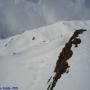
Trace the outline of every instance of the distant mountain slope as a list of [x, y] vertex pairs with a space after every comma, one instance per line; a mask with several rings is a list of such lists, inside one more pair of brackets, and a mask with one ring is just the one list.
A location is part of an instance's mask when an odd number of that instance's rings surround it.
[[89, 32], [90, 26], [90, 21], [63, 21], [54, 24], [43, 27], [29, 31], [27, 31], [21, 34], [16, 35], [7, 39], [0, 40], [0, 86], [3, 87], [7, 87], [5, 86], [11, 87], [15, 87], [15, 86], [19, 88], [18, 90], [47, 90], [47, 81], [49, 78], [53, 73], [54, 68], [56, 64], [57, 59], [60, 52], [66, 43], [72, 35], [75, 29], [79, 29], [82, 28], [87, 29], [87, 32], [80, 36], [81, 40], [82, 38], [82, 42], [77, 49], [71, 48], [74, 50], [74, 54], [72, 58], [71, 58], [69, 62], [70, 66], [70, 71], [68, 74], [64, 74], [60, 80], [58, 82], [54, 90], [90, 90], [90, 84], [89, 86], [90, 80], [90, 59], [89, 61], [90, 55], [89, 56], [90, 50], [90, 30]]

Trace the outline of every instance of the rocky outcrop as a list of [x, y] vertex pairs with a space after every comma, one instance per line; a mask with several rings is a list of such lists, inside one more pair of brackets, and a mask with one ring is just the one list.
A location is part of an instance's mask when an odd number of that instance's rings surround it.
[[[54, 86], [55, 87], [58, 80], [59, 79], [61, 78], [62, 74], [70, 72], [68, 70], [70, 66], [69, 65], [67, 61], [72, 57], [73, 53], [72, 49], [71, 51], [72, 45], [76, 45], [74, 46], [77, 47], [79, 46], [77, 45], [81, 43], [81, 39], [79, 38], [79, 34], [81, 34], [85, 31], [87, 30], [83, 29], [78, 29], [80, 30], [75, 30], [74, 34], [72, 36], [69, 40], [65, 45], [65, 46], [62, 50], [58, 57], [58, 59], [56, 63], [56, 66], [54, 70], [55, 76], [54, 74], [53, 78], [52, 75], [48, 81], [49, 84], [47, 90], [53, 90]], [[52, 77], [53, 80], [51, 83], [50, 81]]]

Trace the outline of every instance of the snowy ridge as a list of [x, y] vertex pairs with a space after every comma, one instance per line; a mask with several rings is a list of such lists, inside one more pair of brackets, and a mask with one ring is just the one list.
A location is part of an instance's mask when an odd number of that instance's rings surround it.
[[[47, 88], [47, 81], [53, 72], [58, 56], [58, 55], [62, 49], [73, 33], [75, 29], [85, 28], [85, 29], [89, 30], [82, 35], [81, 36], [82, 42], [77, 49], [74, 50], [74, 55], [70, 60], [69, 62], [70, 64], [71, 65], [69, 74], [64, 74], [62, 78], [58, 82], [54, 90], [78, 90], [89, 90], [90, 88], [89, 84], [90, 82], [90, 70], [89, 72], [90, 64], [90, 59], [89, 61], [90, 55], [89, 57], [90, 49], [90, 39], [89, 41], [90, 35], [90, 30], [89, 32], [90, 26], [90, 21], [64, 21], [43, 27], [29, 31], [27, 31], [19, 35], [14, 36], [7, 39], [2, 40], [1, 38], [0, 43], [0, 86], [7, 86], [11, 87], [18, 86], [19, 90], [46, 90]], [[85, 74], [82, 72], [86, 72]]]

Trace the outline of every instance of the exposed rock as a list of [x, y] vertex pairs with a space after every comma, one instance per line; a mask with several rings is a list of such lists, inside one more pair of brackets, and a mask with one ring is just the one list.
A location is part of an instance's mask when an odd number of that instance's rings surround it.
[[[65, 46], [62, 50], [58, 57], [58, 59], [56, 63], [56, 66], [54, 70], [55, 75], [53, 77], [51, 76], [49, 80], [48, 81], [49, 84], [47, 90], [53, 90], [54, 86], [55, 87], [58, 80], [59, 79], [61, 78], [62, 74], [67, 73], [70, 71], [68, 70], [70, 66], [69, 65], [67, 61], [72, 57], [73, 53], [72, 49], [71, 51], [72, 45], [76, 45], [74, 46], [77, 47], [79, 46], [77, 45], [81, 43], [81, 39], [79, 38], [79, 34], [81, 34], [85, 31], [87, 30], [83, 29], [78, 29], [80, 30], [75, 30], [74, 34], [72, 36], [69, 40], [65, 45]], [[53, 80], [54, 81], [50, 82], [51, 78], [53, 78]]]
[[33, 37], [32, 40], [35, 40], [35, 37]]

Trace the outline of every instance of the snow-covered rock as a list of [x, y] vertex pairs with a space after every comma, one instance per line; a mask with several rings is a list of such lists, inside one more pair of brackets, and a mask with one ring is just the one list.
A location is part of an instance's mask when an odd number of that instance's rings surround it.
[[[13, 87], [17, 86], [18, 88], [18, 90], [47, 90], [47, 81], [49, 78], [53, 73], [54, 67], [55, 67], [58, 56], [65, 44], [69, 39], [72, 35], [75, 29], [79, 29], [83, 28], [88, 30], [83, 34], [80, 36], [82, 41], [78, 48], [74, 49], [73, 47], [74, 54], [70, 60], [69, 59], [70, 68], [70, 72], [67, 74], [63, 74], [62, 78], [59, 80], [54, 90], [90, 90], [90, 66], [90, 59], [89, 61], [90, 55], [89, 56], [90, 50], [90, 30], [89, 32], [90, 26], [90, 22], [89, 20], [87, 21], [64, 21], [58, 22], [54, 24], [43, 27], [29, 31], [27, 31], [19, 35], [16, 35], [12, 37], [6, 39], [0, 40], [0, 87]], [[33, 38], [34, 36], [34, 40]]]

